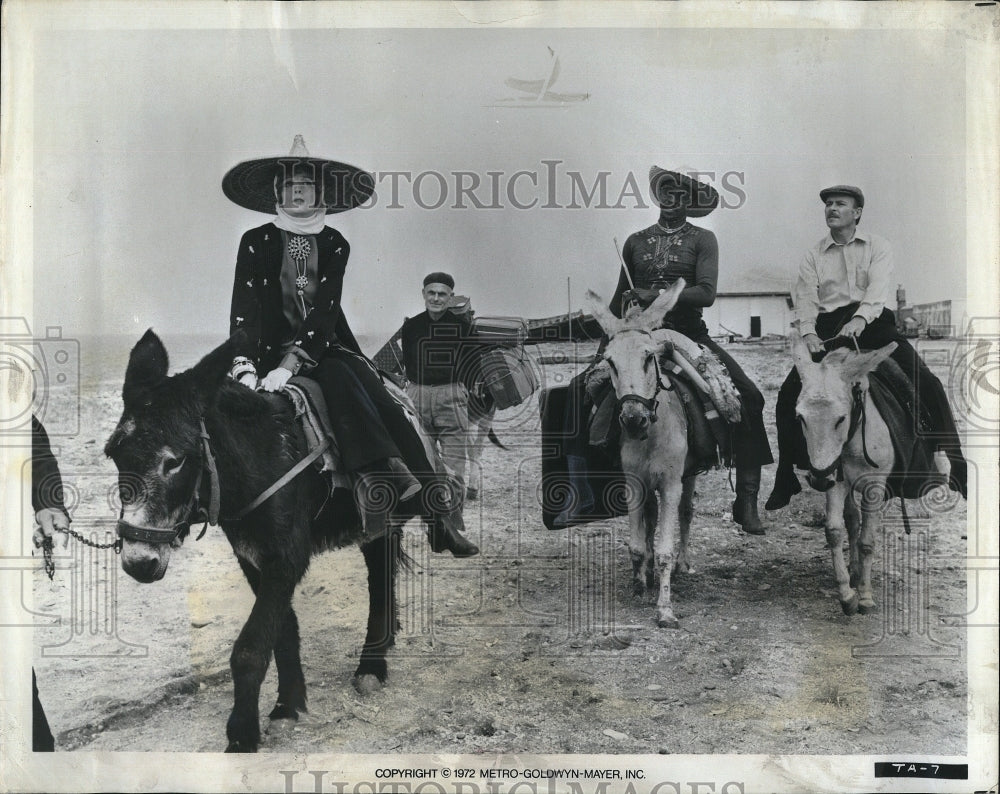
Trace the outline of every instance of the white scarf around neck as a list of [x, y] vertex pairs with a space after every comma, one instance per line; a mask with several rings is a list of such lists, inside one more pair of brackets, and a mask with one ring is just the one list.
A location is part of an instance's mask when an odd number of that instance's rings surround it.
[[320, 232], [325, 225], [326, 207], [322, 206], [317, 207], [312, 214], [306, 217], [294, 217], [288, 214], [279, 203], [275, 203], [276, 215], [273, 222], [278, 228], [294, 234], [307, 234], [314, 235]]

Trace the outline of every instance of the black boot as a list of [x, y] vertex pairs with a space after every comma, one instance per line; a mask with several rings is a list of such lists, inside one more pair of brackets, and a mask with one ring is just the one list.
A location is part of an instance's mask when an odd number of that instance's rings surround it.
[[569, 477], [569, 490], [563, 507], [553, 522], [553, 526], [558, 529], [566, 528], [577, 523], [584, 517], [593, 511], [595, 498], [587, 477], [587, 467], [585, 458], [577, 455], [567, 455], [566, 460]]
[[459, 526], [464, 527], [461, 514], [461, 507], [447, 512], [435, 513], [431, 528], [427, 533], [432, 551], [439, 553], [450, 551], [454, 557], [459, 558], [471, 557], [479, 554], [479, 548], [460, 533]]
[[[792, 466], [784, 464], [779, 461], [773, 489], [765, 504], [765, 509], [769, 511], [777, 510], [787, 506], [794, 495], [800, 493], [802, 489]], [[759, 485], [759, 474], [758, 476], [758, 487]]]
[[746, 469], [737, 467], [736, 486], [736, 498], [732, 504], [733, 520], [737, 523], [741, 524], [744, 532], [755, 535], [765, 535], [765, 527], [761, 524], [757, 507], [761, 475], [759, 467]]
[[373, 538], [383, 535], [388, 527], [390, 515], [399, 503], [411, 498], [421, 490], [421, 485], [401, 459], [396, 456], [363, 467], [359, 472], [355, 488], [356, 497], [366, 535]]

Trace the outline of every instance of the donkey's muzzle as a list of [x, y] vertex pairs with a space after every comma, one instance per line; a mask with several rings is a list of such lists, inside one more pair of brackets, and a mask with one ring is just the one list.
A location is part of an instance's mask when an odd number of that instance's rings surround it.
[[651, 423], [649, 418], [639, 411], [623, 411], [619, 416], [619, 420], [624, 431], [628, 438], [635, 440], [647, 440]]
[[163, 562], [161, 558], [157, 556], [153, 556], [137, 560], [123, 561], [123, 570], [136, 581], [140, 583], [150, 583], [161, 580], [165, 573], [167, 566]]

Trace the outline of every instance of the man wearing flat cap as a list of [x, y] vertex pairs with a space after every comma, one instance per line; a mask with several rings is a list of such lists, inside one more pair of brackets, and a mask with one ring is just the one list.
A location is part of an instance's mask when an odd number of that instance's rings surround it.
[[[794, 292], [796, 320], [800, 334], [814, 358], [825, 353], [824, 342], [839, 336], [855, 340], [860, 349], [877, 349], [895, 341], [897, 348], [891, 355], [914, 384], [916, 391], [916, 418], [923, 431], [932, 434], [949, 459], [951, 488], [966, 496], [967, 465], [944, 388], [897, 329], [893, 312], [887, 307], [894, 278], [892, 249], [886, 239], [858, 228], [866, 201], [862, 191], [856, 186], [838, 185], [820, 190], [829, 233], [807, 251], [802, 262]], [[806, 463], [805, 443], [794, 412], [802, 385], [798, 373], [793, 367], [780, 390], [775, 408], [780, 458], [773, 491], [764, 506], [770, 511], [785, 507], [801, 489], [793, 466]]]
[[456, 485], [463, 496], [466, 483], [467, 449], [469, 438], [469, 389], [474, 383], [479, 371], [479, 352], [474, 340], [475, 334], [469, 315], [459, 315], [449, 309], [455, 286], [454, 278], [449, 273], [433, 272], [424, 277], [422, 293], [426, 307], [425, 311], [403, 322], [401, 339], [404, 364], [409, 383], [407, 390], [429, 435], [439, 443], [444, 461], [457, 479]]
[[[645, 307], [679, 278], [684, 278], [687, 286], [681, 293], [676, 305], [664, 318], [664, 326], [679, 332], [711, 350], [725, 366], [741, 398], [742, 417], [733, 434], [733, 454], [736, 470], [736, 497], [732, 505], [733, 519], [749, 534], [764, 534], [757, 507], [762, 465], [772, 464], [773, 460], [762, 416], [764, 399], [760, 391], [731, 356], [711, 339], [702, 317], [703, 308], [715, 302], [718, 274], [718, 243], [713, 232], [689, 223], [688, 217], [705, 217], [719, 205], [719, 194], [714, 188], [683, 173], [652, 166], [649, 175], [651, 196], [661, 210], [657, 223], [627, 237], [622, 253], [624, 266], [628, 272], [622, 272], [609, 309], [621, 318], [633, 303]], [[578, 477], [582, 496], [556, 517], [555, 527], [568, 526], [576, 522], [576, 514], [587, 512], [592, 501], [590, 490], [583, 479]], [[581, 449], [570, 446], [567, 452], [567, 468], [573, 481], [574, 470], [582, 465]], [[579, 417], [568, 417], [567, 421], [579, 421]], [[567, 411], [576, 410], [577, 400]]]

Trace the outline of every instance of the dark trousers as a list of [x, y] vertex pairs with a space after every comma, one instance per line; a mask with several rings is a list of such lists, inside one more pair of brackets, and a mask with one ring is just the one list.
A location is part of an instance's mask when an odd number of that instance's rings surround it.
[[[697, 332], [685, 333], [692, 340], [710, 349], [720, 360], [727, 369], [735, 387], [740, 395], [742, 407], [741, 421], [735, 428], [733, 436], [734, 457], [737, 468], [753, 469], [774, 462], [763, 420], [764, 398], [760, 391], [728, 352], [724, 350], [708, 336], [703, 325]], [[586, 423], [592, 406], [586, 393], [583, 375], [578, 375], [571, 381], [567, 395], [564, 428], [567, 437], [566, 454], [585, 456], [587, 443]]]
[[[916, 404], [914, 433], [917, 438], [932, 440], [937, 447], [945, 451], [951, 464], [951, 476], [959, 491], [964, 495], [966, 491], [967, 467], [957, 429], [945, 391], [940, 381], [927, 367], [909, 342], [897, 331], [893, 311], [886, 309], [858, 336], [858, 347], [872, 351], [895, 341], [897, 347], [891, 356], [914, 383], [916, 395]], [[808, 456], [803, 435], [796, 418], [795, 408], [801, 389], [801, 381], [797, 370], [793, 368], [782, 385], [776, 402], [776, 421], [779, 451], [779, 475], [791, 473], [793, 465], [803, 469], [808, 467]], [[857, 304], [852, 304], [818, 316], [816, 324], [817, 336], [824, 341], [835, 337], [857, 309]]]
[[308, 375], [320, 385], [326, 401], [332, 427], [344, 466], [350, 472], [356, 472], [390, 457], [401, 457], [417, 478], [423, 480], [433, 475], [433, 463], [427, 459], [421, 439], [399, 406], [386, 389], [380, 377], [364, 359], [347, 351], [335, 348]]
[[33, 730], [33, 739], [32, 748], [33, 752], [54, 752], [54, 739], [41, 703], [40, 703], [34, 670], [32, 668]]

